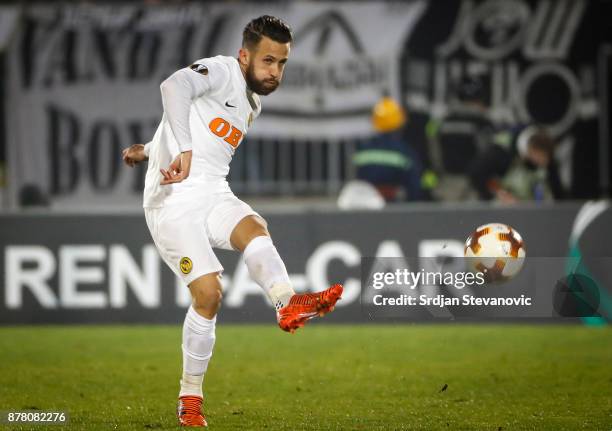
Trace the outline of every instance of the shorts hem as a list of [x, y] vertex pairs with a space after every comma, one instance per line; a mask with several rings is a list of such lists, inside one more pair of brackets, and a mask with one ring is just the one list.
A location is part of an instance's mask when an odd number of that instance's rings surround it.
[[204, 269], [187, 274], [180, 274], [180, 277], [187, 286], [194, 281], [202, 276], [207, 275], [213, 273], [217, 273], [221, 274], [224, 269], [221, 265], [215, 267], [211, 267], [211, 269]]

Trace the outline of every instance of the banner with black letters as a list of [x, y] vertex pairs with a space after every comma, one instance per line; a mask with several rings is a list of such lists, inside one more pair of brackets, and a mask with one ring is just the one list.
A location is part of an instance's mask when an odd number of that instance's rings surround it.
[[161, 117], [160, 83], [178, 67], [187, 65], [205, 51], [215, 13], [194, 3], [180, 8], [123, 6], [87, 4], [68, 6], [35, 6], [24, 9], [21, 24], [9, 49], [9, 70], [11, 81], [8, 94], [11, 105], [8, 115], [10, 185], [16, 195], [23, 185], [35, 184], [51, 195], [54, 205], [65, 208], [104, 208], [123, 205], [135, 208], [140, 204], [145, 165], [132, 170], [121, 166], [121, 149], [133, 143], [145, 143], [150, 140]]
[[369, 136], [372, 132], [369, 117], [371, 108], [384, 92], [402, 101], [409, 110], [412, 130], [423, 136], [414, 146], [425, 146], [425, 122], [430, 118], [443, 118], [457, 99], [452, 87], [464, 76], [479, 77], [487, 89], [486, 107], [496, 125], [503, 127], [534, 122], [548, 126], [560, 143], [557, 152], [565, 185], [573, 188], [575, 197], [591, 197], [597, 189], [597, 175], [578, 173], [597, 162], [598, 130], [601, 115], [599, 89], [608, 60], [593, 22], [599, 3], [582, 0], [495, 0], [434, 2], [415, 0], [407, 2], [351, 1], [260, 2], [189, 2], [173, 5], [107, 5], [103, 3], [36, 5], [2, 12], [2, 40], [6, 42], [7, 79], [4, 83], [8, 102], [6, 111], [8, 184], [13, 208], [24, 185], [36, 185], [49, 195], [54, 206], [67, 209], [136, 208], [140, 205], [145, 166], [127, 170], [121, 166], [120, 149], [130, 144], [149, 141], [162, 114], [159, 85], [172, 72], [200, 58], [219, 54], [237, 56], [244, 24], [260, 14], [278, 15], [292, 26], [295, 38], [281, 88], [263, 99], [262, 115], [255, 122], [248, 136], [272, 142], [327, 140], [332, 142]]
[[404, 39], [426, 6], [424, 0], [402, 4], [371, 2], [309, 2], [258, 4], [191, 3], [175, 6], [116, 6], [97, 4], [28, 7], [24, 9], [21, 23], [9, 47], [10, 82], [8, 92], [11, 108], [8, 113], [10, 183], [14, 199], [25, 184], [37, 185], [50, 195], [56, 207], [71, 208], [138, 207], [145, 165], [133, 170], [121, 168], [120, 150], [130, 144], [148, 142], [161, 117], [160, 83], [175, 70], [203, 57], [218, 55], [238, 56], [244, 24], [263, 13], [280, 16], [293, 26], [295, 39], [282, 88], [263, 101], [263, 114], [249, 133], [253, 136], [276, 138], [327, 138], [367, 135], [370, 131], [369, 114], [371, 107], [385, 91], [399, 98], [398, 58]]

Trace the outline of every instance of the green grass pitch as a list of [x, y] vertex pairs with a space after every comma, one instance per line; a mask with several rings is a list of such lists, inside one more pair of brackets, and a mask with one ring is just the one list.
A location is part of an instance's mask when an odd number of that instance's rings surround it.
[[[608, 327], [509, 325], [310, 325], [291, 336], [270, 325], [230, 325], [218, 324], [215, 352], [205, 382], [205, 411], [212, 430], [612, 430], [612, 330]], [[40, 409], [69, 411], [70, 426], [28, 426], [0, 425], [0, 429], [70, 430], [128, 430], [177, 429], [174, 413], [180, 373], [180, 326], [51, 326], [47, 327], [0, 327], [0, 410]]]

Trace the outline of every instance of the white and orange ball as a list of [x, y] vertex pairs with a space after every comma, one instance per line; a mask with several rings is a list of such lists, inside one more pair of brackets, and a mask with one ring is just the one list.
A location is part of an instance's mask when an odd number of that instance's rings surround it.
[[520, 234], [510, 226], [500, 223], [490, 223], [478, 227], [466, 240], [464, 251], [468, 268], [471, 272], [482, 272], [486, 282], [506, 281], [517, 275], [522, 268], [526, 254], [524, 242]]

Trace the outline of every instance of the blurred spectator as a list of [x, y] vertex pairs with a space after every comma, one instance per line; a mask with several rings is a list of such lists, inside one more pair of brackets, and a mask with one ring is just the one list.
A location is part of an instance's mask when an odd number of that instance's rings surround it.
[[444, 172], [452, 174], [462, 174], [466, 172], [468, 164], [478, 152], [489, 144], [494, 128], [492, 122], [488, 119], [486, 104], [487, 95], [483, 84], [480, 79], [466, 76], [455, 89], [455, 100], [451, 102], [446, 116], [440, 120], [431, 120], [428, 124], [428, 137], [437, 141], [439, 156], [438, 163]]
[[421, 179], [423, 172], [422, 163], [418, 153], [407, 143], [404, 132], [407, 121], [407, 116], [403, 108], [394, 100], [388, 97], [384, 97], [374, 107], [371, 119], [373, 126], [377, 133], [371, 140], [358, 146], [353, 161], [357, 168], [357, 179], [374, 185], [387, 202], [407, 200], [421, 200], [425, 198], [426, 194], [421, 186]]
[[478, 154], [490, 145], [494, 131], [494, 127], [488, 116], [486, 104], [488, 96], [485, 86], [481, 79], [473, 77], [464, 77], [453, 90], [454, 95], [449, 104], [448, 111], [442, 119], [431, 119], [426, 125], [426, 133], [430, 146], [433, 166], [440, 175], [440, 183], [435, 192], [436, 198], [443, 200], [462, 200], [468, 198], [473, 193], [466, 175], [469, 165]]
[[481, 199], [488, 200], [495, 198], [506, 203], [511, 203], [522, 200], [543, 200], [562, 199], [564, 194], [559, 177], [558, 168], [554, 158], [555, 142], [545, 129], [535, 126], [526, 127], [517, 135], [510, 132], [502, 132], [496, 135], [493, 145], [477, 157], [470, 166], [470, 177], [472, 185], [477, 191]]
[[25, 184], [21, 189], [19, 195], [19, 203], [22, 208], [43, 207], [49, 206], [49, 199], [37, 185], [29, 184]]

